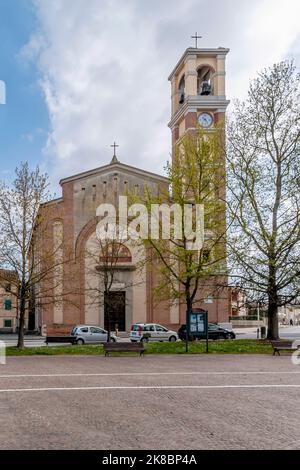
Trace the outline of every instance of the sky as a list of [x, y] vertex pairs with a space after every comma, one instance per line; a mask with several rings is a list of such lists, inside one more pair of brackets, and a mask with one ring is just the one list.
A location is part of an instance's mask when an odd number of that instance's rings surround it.
[[167, 124], [170, 118], [170, 85], [168, 75], [186, 48], [194, 44], [190, 37], [196, 31], [204, 38], [198, 43], [202, 47], [230, 47], [230, 52], [227, 58], [227, 95], [230, 100], [245, 98], [250, 79], [261, 69], [285, 58], [294, 57], [298, 65], [300, 61], [300, 1], [296, 0], [226, 0], [215, 2], [199, 0], [0, 0], [0, 78], [6, 85], [6, 104], [0, 105], [0, 179], [11, 179], [15, 167], [22, 161], [28, 160], [32, 166], [38, 164], [49, 174], [54, 188], [61, 178], [106, 164], [111, 160], [113, 151], [110, 146], [115, 140], [119, 145], [117, 157], [122, 162], [161, 174], [170, 154], [171, 138]]

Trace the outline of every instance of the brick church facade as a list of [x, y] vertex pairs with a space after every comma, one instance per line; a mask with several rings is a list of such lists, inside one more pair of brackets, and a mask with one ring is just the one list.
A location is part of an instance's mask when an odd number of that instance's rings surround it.
[[[97, 250], [96, 230], [98, 221], [96, 213], [100, 204], [109, 203], [118, 208], [119, 196], [125, 195], [130, 191], [141, 191], [146, 186], [155, 192], [162, 188], [168, 188], [169, 181], [163, 176], [130, 166], [118, 161], [115, 156], [110, 163], [98, 168], [68, 177], [60, 181], [62, 197], [44, 204], [41, 208], [41, 214], [47, 218], [47, 246], [53, 247], [57, 266], [50, 276], [37, 288], [35, 311], [36, 329], [46, 325], [48, 332], [66, 333], [76, 324], [88, 324], [106, 326], [103, 297], [99, 272], [99, 254]], [[213, 128], [213, 124], [224, 118], [228, 102], [225, 96], [225, 60], [228, 48], [208, 49], [188, 48], [180, 59], [169, 78], [172, 91], [172, 112], [169, 126], [172, 133], [172, 142], [174, 146], [185, 133], [195, 130], [196, 122]], [[132, 323], [139, 322], [154, 322], [176, 329], [185, 322], [185, 304], [157, 301], [153, 292], [157, 282], [157, 268], [154, 262], [141, 263], [147, 254], [129, 240], [122, 242], [122, 253], [116, 265], [117, 275], [110, 290], [123, 301], [114, 315], [120, 330], [129, 331]], [[209, 311], [209, 322], [228, 322], [229, 309], [228, 292], [224, 290], [218, 297], [207, 292], [205, 298], [196, 305]], [[52, 297], [53, 301], [42, 301], [46, 290], [48, 298]], [[43, 250], [44, 239], [39, 248]]]

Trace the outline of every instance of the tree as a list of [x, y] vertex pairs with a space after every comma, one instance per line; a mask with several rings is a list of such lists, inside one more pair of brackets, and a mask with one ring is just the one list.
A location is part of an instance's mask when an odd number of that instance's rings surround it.
[[[39, 207], [51, 197], [48, 188], [48, 177], [37, 168], [31, 171], [27, 162], [22, 164], [15, 171], [16, 176], [14, 181], [9, 185], [1, 182], [0, 189], [0, 262], [3, 267], [11, 270], [16, 274], [11, 281], [16, 287], [11, 291], [18, 296], [19, 315], [18, 334], [18, 348], [24, 348], [24, 332], [26, 311], [32, 300], [32, 296], [36, 286], [51, 277], [55, 281], [55, 273], [63, 261], [55, 255], [62, 249], [62, 240], [53, 247], [47, 238], [49, 234], [47, 223], [47, 211], [43, 209], [43, 217]], [[59, 301], [53, 297], [53, 283], [42, 290], [40, 300], [47, 302]], [[35, 243], [35, 250], [31, 249]]]
[[224, 147], [223, 143], [224, 129], [220, 124], [212, 131], [206, 131], [198, 127], [194, 133], [185, 134], [175, 148], [172, 164], [168, 164], [166, 169], [171, 188], [159, 188], [157, 195], [146, 188], [144, 195], [132, 199], [143, 203], [151, 217], [151, 234], [143, 242], [149, 254], [146, 261], [152, 263], [157, 259], [158, 280], [155, 290], [156, 297], [186, 304], [186, 312], [190, 311], [195, 303], [203, 301], [209, 295], [219, 294], [227, 284], [226, 251], [226, 208], [224, 200], [225, 196], [225, 158], [223, 152]]
[[299, 295], [300, 291], [299, 277], [300, 273], [300, 177], [300, 121], [299, 88], [300, 78], [292, 61], [283, 61], [259, 73], [257, 78], [251, 83], [246, 101], [236, 103], [233, 115], [228, 127], [228, 210], [232, 230], [228, 241], [232, 263], [232, 274], [240, 285], [248, 289], [257, 300], [266, 301], [268, 306], [268, 339], [278, 339], [278, 307], [289, 303]]

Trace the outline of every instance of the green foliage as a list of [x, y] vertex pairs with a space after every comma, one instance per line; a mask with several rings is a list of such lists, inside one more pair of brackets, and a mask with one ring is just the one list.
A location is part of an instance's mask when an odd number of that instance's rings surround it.
[[[170, 185], [161, 188], [155, 193], [146, 187], [143, 196], [131, 195], [131, 201], [141, 203], [146, 206], [149, 214], [153, 205], [180, 208], [181, 219], [176, 218], [175, 211], [168, 216], [171, 223], [170, 237], [163, 237], [163, 227], [162, 218], [159, 213], [154, 221], [159, 225], [160, 236], [155, 238], [151, 236], [143, 242], [150, 255], [149, 261], [157, 260], [155, 269], [159, 280], [154, 289], [157, 298], [171, 300], [183, 299], [189, 305], [196, 301], [202, 301], [208, 290], [215, 288], [214, 279], [218, 276], [227, 274], [225, 240], [226, 231], [225, 182], [225, 161], [223, 144], [224, 130], [223, 126], [219, 125], [211, 131], [203, 130], [199, 125], [194, 133], [186, 133], [175, 148], [172, 162], [167, 165], [166, 170]], [[199, 222], [200, 207], [204, 208], [204, 216], [202, 220], [202, 227], [197, 226], [196, 218]], [[192, 241], [188, 236], [189, 225], [194, 233]], [[203, 242], [196, 248], [194, 242], [201, 237]], [[189, 217], [184, 216], [190, 210]], [[180, 231], [181, 237], [177, 236]]]

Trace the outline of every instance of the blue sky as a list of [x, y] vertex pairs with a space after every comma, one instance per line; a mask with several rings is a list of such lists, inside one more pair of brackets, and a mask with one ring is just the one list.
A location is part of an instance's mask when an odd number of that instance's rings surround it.
[[39, 73], [34, 64], [27, 63], [20, 58], [20, 50], [28, 41], [31, 33], [37, 26], [37, 18], [32, 4], [26, 0], [0, 0], [0, 79], [6, 83], [6, 105], [0, 106], [0, 178], [9, 177], [21, 160], [29, 160], [33, 165], [42, 161], [42, 150], [45, 144], [49, 127], [49, 121], [48, 112], [41, 87], [38, 85]]
[[0, 179], [12, 177], [14, 168], [20, 161], [29, 160], [32, 166], [38, 163], [49, 173], [55, 190], [60, 178], [109, 163], [112, 156], [111, 144], [116, 140], [119, 145], [118, 156], [122, 162], [160, 173], [170, 155], [171, 137], [167, 126], [170, 116], [170, 85], [167, 78], [183, 51], [194, 43], [189, 37], [197, 30], [203, 37], [199, 45], [203, 47], [230, 47], [227, 62], [227, 97], [231, 99], [245, 97], [250, 79], [261, 69], [287, 57], [293, 56], [300, 62], [300, 0], [224, 0], [216, 3], [203, 0], [37, 0], [0, 0], [0, 79], [7, 83], [7, 103], [0, 106]]

